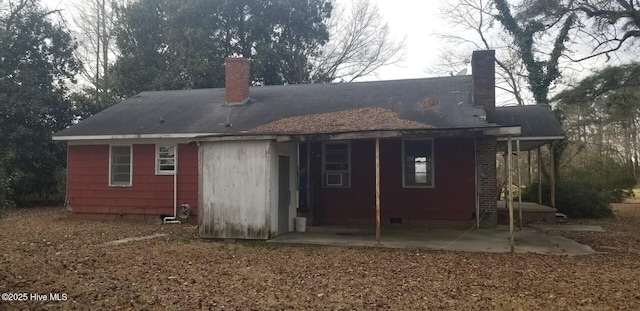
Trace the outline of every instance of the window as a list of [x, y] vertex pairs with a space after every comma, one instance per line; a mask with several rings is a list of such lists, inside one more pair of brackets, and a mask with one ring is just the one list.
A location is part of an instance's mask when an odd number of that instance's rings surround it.
[[413, 139], [411, 140], [403, 140], [403, 187], [433, 187], [433, 141], [430, 139]]
[[349, 187], [350, 183], [350, 146], [349, 142], [341, 142], [339, 143], [332, 142], [328, 143], [323, 143], [323, 186], [328, 187]]
[[110, 148], [110, 186], [131, 186], [132, 164], [132, 149], [130, 145], [112, 145]]
[[160, 175], [171, 175], [175, 174], [176, 146], [174, 145], [161, 145], [159, 143], [156, 147], [156, 173]]

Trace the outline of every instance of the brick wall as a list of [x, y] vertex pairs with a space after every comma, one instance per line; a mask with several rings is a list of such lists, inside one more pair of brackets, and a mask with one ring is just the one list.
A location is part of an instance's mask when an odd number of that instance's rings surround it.
[[227, 104], [242, 104], [249, 96], [250, 68], [249, 60], [245, 58], [236, 58], [230, 57], [225, 59], [225, 77], [226, 99]]
[[472, 86], [473, 100], [474, 105], [483, 106], [485, 109], [487, 121], [492, 123], [495, 122], [495, 51], [491, 50], [483, 50], [481, 51], [474, 51], [472, 55], [472, 76], [473, 82]]
[[476, 157], [478, 168], [479, 190], [478, 188], [480, 217], [480, 228], [491, 228], [497, 226], [497, 202], [496, 193], [497, 189], [496, 170], [496, 139], [493, 137], [478, 137], [476, 141]]

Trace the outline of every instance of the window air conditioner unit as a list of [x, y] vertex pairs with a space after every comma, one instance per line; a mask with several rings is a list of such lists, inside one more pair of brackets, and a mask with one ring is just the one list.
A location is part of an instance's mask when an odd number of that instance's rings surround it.
[[326, 185], [329, 186], [344, 186], [343, 177], [343, 173], [326, 173]]

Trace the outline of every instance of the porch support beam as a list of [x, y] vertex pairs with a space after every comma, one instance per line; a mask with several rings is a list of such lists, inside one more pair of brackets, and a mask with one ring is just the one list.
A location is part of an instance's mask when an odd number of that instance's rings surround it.
[[[518, 137], [522, 141], [538, 141], [542, 143], [542, 144], [547, 143], [551, 141], [558, 140], [562, 140], [566, 137], [562, 136], [532, 136], [526, 137], [528, 136]], [[506, 141], [509, 139], [506, 137], [497, 137], [496, 140], [499, 141]]]
[[380, 216], [380, 176], [379, 143], [379, 139], [376, 139], [375, 144], [375, 169], [376, 181], [375, 185], [376, 189], [375, 188], [376, 204], [375, 208], [376, 210], [376, 240], [379, 244], [380, 240], [380, 227], [381, 223]]
[[205, 135], [193, 137], [190, 141], [198, 142], [209, 141], [248, 140], [274, 140], [278, 142], [299, 141], [318, 141], [341, 140], [364, 139], [425, 137], [465, 137], [488, 136], [520, 135], [521, 130], [520, 126], [496, 126], [494, 127], [451, 128], [430, 128], [408, 129], [378, 130], [370, 130], [320, 133], [293, 133], [289, 134], [265, 133], [265, 134], [246, 132], [247, 133]]

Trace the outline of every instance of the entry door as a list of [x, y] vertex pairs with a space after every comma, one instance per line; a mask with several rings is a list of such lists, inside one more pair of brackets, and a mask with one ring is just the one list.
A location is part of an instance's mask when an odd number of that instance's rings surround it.
[[279, 188], [278, 197], [278, 234], [283, 234], [289, 232], [289, 216], [290, 194], [290, 182], [289, 175], [290, 171], [289, 168], [290, 160], [288, 156], [284, 156], [280, 155], [279, 158], [279, 175], [278, 190]]

